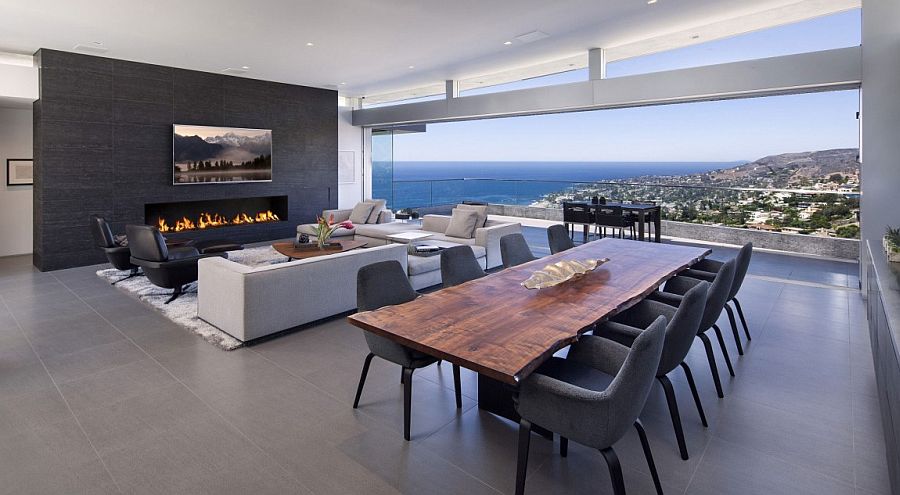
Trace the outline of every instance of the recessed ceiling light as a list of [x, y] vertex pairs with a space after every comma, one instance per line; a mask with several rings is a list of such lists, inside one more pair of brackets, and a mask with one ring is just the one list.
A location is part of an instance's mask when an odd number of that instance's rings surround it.
[[310, 42], [308, 42], [307, 41], [306, 46], [310, 47], [314, 46], [314, 43]]
[[339, 85], [346, 85], [346, 82], [340, 82]]
[[241, 68], [245, 70], [249, 70], [249, 66], [242, 66]]
[[512, 45], [512, 41], [506, 41], [502, 44], [507, 45]]
[[409, 67], [408, 65], [408, 69], [414, 69], [415, 67], [414, 65], [410, 65]]
[[649, 5], [656, 4], [658, 0], [647, 0], [647, 4]]

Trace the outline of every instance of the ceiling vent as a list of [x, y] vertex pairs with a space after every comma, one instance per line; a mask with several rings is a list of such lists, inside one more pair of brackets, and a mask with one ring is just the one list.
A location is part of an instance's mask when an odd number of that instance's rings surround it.
[[546, 33], [541, 31], [533, 31], [515, 37], [516, 40], [520, 42], [525, 44], [530, 43], [544, 39], [550, 36]]
[[100, 54], [106, 53], [109, 50], [99, 42], [92, 42], [90, 43], [82, 43], [75, 45], [73, 49], [77, 52]]
[[246, 68], [240, 67], [242, 68], [227, 68], [221, 71], [223, 74], [234, 75], [241, 75], [246, 74], [249, 70], [250, 69]]

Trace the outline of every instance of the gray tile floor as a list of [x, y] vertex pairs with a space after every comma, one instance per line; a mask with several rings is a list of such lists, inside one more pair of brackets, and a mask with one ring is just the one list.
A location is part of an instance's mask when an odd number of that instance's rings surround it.
[[[338, 493], [444, 493], [448, 494], [509, 493], [513, 491], [517, 426], [477, 409], [474, 374], [464, 371], [464, 409], [454, 407], [450, 366], [427, 368], [414, 375], [412, 442], [403, 441], [399, 368], [375, 360], [358, 411], [350, 406], [366, 349], [361, 333], [339, 318], [251, 347], [225, 353], [186, 332], [141, 303], [94, 276], [96, 266], [41, 274], [31, 269], [29, 256], [0, 259], [0, 493]], [[702, 349], [696, 345], [689, 356], [711, 425], [704, 430], [693, 412], [686, 383], [678, 374], [674, 380], [682, 407], [691, 460], [679, 459], [662, 391], [655, 387], [643, 414], [666, 493], [889, 494], [864, 307], [856, 286], [856, 265], [757, 252], [741, 295], [754, 338], [740, 359], [732, 343], [737, 378], [725, 378], [726, 398], [717, 400]], [[574, 444], [565, 460], [555, 453], [555, 444], [536, 437], [533, 442], [527, 493], [610, 493], [607, 471], [600, 454]], [[617, 443], [629, 493], [653, 493], [636, 434]], [[547, 252], [542, 230], [526, 232], [537, 253]], [[726, 257], [734, 251], [716, 248], [714, 257]]]

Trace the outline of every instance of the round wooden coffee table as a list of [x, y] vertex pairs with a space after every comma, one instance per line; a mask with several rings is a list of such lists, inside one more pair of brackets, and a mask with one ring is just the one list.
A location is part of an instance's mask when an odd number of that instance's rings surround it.
[[367, 242], [352, 240], [331, 240], [332, 245], [323, 249], [318, 249], [314, 243], [309, 244], [309, 247], [295, 247], [294, 242], [278, 242], [271, 244], [274, 249], [288, 258], [288, 261], [299, 259], [304, 259], [327, 255], [357, 249], [366, 246]]

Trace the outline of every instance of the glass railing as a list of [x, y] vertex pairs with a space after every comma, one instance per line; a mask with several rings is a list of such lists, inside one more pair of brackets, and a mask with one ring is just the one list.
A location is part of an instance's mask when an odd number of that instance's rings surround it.
[[743, 187], [721, 187], [687, 184], [667, 184], [625, 181], [607, 181], [591, 182], [491, 179], [448, 179], [444, 180], [393, 181], [393, 210], [437, 207], [471, 201], [508, 205], [561, 208], [564, 201], [589, 201], [596, 196], [619, 202], [651, 201], [661, 206], [662, 219], [686, 222], [749, 228], [772, 231], [835, 237], [858, 238], [859, 193], [855, 186], [824, 182], [810, 185], [810, 189], [774, 189]]

